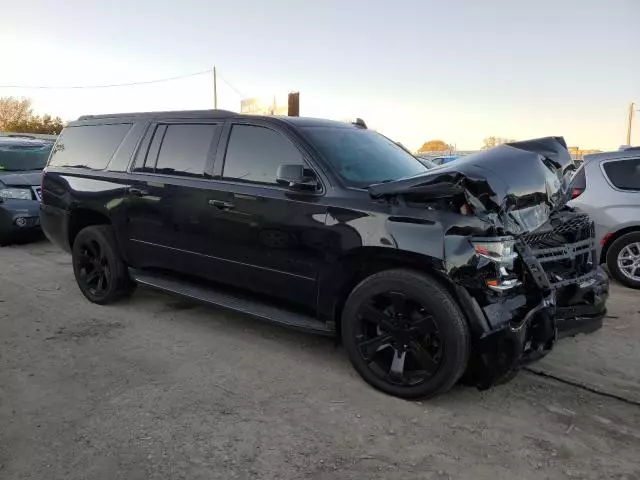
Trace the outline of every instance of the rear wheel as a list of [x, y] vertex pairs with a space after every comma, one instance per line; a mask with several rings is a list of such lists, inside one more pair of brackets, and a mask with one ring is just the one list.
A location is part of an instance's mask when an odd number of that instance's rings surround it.
[[78, 234], [74, 242], [72, 252], [73, 267], [76, 280], [80, 289], [87, 299], [94, 303], [101, 304], [108, 304], [132, 293], [136, 285], [129, 278], [126, 267], [121, 257], [112, 227], [108, 225], [98, 225], [84, 228]]
[[640, 232], [631, 232], [622, 236], [614, 241], [609, 248], [607, 254], [607, 265], [612, 275], [619, 281], [629, 287], [633, 288], [640, 289]]
[[467, 365], [469, 354], [469, 332], [464, 316], [453, 299], [443, 287], [429, 276], [408, 270], [388, 270], [372, 275], [361, 282], [353, 291], [346, 302], [342, 317], [342, 338], [352, 364], [365, 381], [384, 392], [403, 398], [429, 397], [448, 390], [460, 379]]

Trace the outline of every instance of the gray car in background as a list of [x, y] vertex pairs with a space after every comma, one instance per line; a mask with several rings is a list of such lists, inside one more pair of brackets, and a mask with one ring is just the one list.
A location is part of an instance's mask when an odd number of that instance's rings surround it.
[[586, 156], [583, 164], [575, 174], [572, 185], [572, 199], [570, 205], [588, 213], [595, 223], [596, 235], [598, 243], [598, 255], [600, 263], [606, 263], [612, 276], [629, 287], [640, 289], [640, 146], [614, 152], [609, 152]]
[[29, 136], [0, 136], [0, 246], [24, 239], [37, 236], [40, 232], [39, 214], [40, 206], [40, 187], [44, 168], [53, 145], [53, 141], [46, 139], [40, 139]]

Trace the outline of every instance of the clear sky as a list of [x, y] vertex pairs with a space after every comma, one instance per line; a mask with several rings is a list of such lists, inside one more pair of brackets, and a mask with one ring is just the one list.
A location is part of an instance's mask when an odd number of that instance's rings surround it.
[[[371, 126], [414, 149], [424, 141], [438, 137], [463, 149], [480, 148], [483, 138], [491, 135], [522, 139], [548, 135], [563, 135], [570, 144], [585, 148], [616, 149], [624, 140], [627, 102], [640, 102], [640, 0], [467, 0], [225, 0], [108, 0], [22, 1], [0, 0], [0, 85], [87, 85], [143, 81], [201, 71], [216, 65], [219, 73], [246, 97], [282, 95], [295, 89], [301, 92], [301, 115], [339, 119], [361, 117]], [[213, 108], [212, 76], [202, 75], [187, 79], [152, 85], [94, 90], [37, 90], [0, 88], [0, 95], [27, 96], [33, 98], [36, 110], [72, 119], [82, 114], [149, 110]], [[239, 111], [240, 94], [219, 81], [219, 107]], [[640, 111], [634, 127], [635, 144], [640, 143]]]

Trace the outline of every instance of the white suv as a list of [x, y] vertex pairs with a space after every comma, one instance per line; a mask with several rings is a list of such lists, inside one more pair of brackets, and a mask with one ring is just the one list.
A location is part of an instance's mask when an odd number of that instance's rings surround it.
[[571, 205], [587, 213], [594, 220], [598, 245], [598, 254], [601, 263], [606, 263], [610, 272], [617, 280], [630, 287], [640, 289], [640, 146], [614, 152], [609, 152], [586, 156], [583, 165], [574, 176]]

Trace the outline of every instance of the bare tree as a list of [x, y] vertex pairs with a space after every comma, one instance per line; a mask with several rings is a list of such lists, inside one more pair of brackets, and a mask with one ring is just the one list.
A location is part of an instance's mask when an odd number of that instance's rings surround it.
[[26, 98], [4, 97], [0, 97], [0, 131], [7, 130], [9, 125], [24, 122], [30, 119], [33, 115], [31, 100]]

